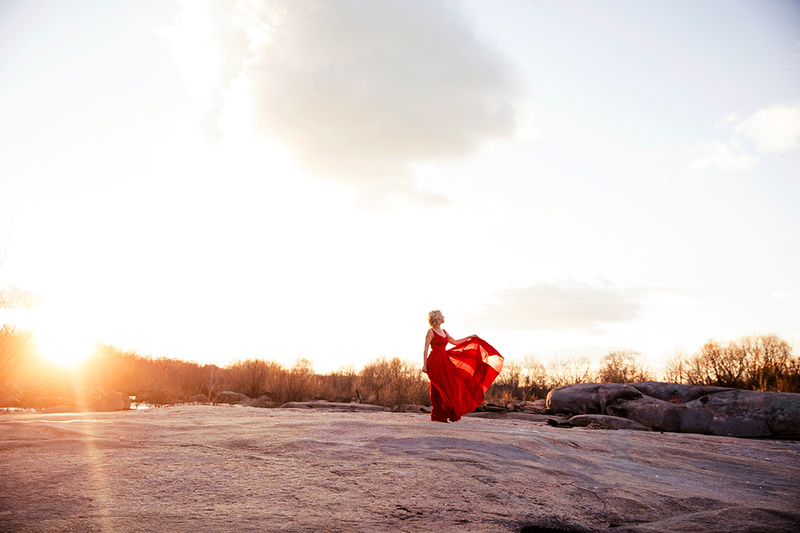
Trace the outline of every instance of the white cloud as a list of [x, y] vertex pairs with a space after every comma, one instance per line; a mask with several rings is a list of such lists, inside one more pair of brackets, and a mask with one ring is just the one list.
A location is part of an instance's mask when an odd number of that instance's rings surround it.
[[[470, 21], [456, 9], [456, 4], [440, 0], [364, 0], [318, 1], [251, 0], [237, 3], [212, 0], [202, 9], [188, 2], [174, 25], [161, 31], [172, 42], [178, 64], [204, 110], [202, 124], [204, 132], [218, 135], [232, 81], [245, 80], [251, 97], [252, 121], [258, 130], [290, 149], [299, 164], [316, 175], [358, 185], [364, 198], [379, 198], [385, 194], [410, 201], [437, 202], [436, 198], [416, 190], [410, 176], [412, 163], [468, 155], [489, 141], [510, 137], [523, 126], [529, 136], [534, 126], [521, 124], [517, 106], [521, 89], [515, 71], [496, 50], [479, 39]], [[201, 63], [191, 51], [203, 51]]]
[[445, 2], [424, 0], [397, 0], [391, 1], [352, 0], [337, 2], [284, 3], [281, 17], [271, 28], [270, 38], [250, 69], [257, 123], [267, 134], [292, 147], [301, 164], [320, 175], [359, 182], [376, 182], [409, 174], [408, 164], [415, 161], [460, 156], [476, 151], [486, 140], [513, 135], [516, 126], [515, 106], [518, 90], [515, 78], [502, 56], [478, 39], [468, 21]]
[[759, 157], [739, 152], [726, 143], [717, 141], [705, 141], [698, 144], [695, 150], [696, 155], [689, 164], [690, 167], [699, 169], [718, 168], [725, 170], [743, 171], [750, 170], [760, 159]]
[[768, 154], [781, 152], [797, 147], [800, 142], [800, 102], [788, 105], [779, 104], [759, 110], [744, 120], [740, 120], [735, 113], [731, 113], [724, 119], [716, 123], [714, 127], [730, 129], [731, 135], [727, 141], [700, 141], [695, 147], [695, 155], [689, 163], [690, 167], [699, 169], [718, 168], [725, 170], [742, 171], [750, 170], [761, 159], [752, 153]]
[[735, 123], [739, 121], [738, 117], [736, 113], [729, 113], [724, 119], [717, 121], [714, 125], [715, 128], [723, 128], [728, 127]]
[[644, 288], [625, 288], [607, 284], [592, 285], [570, 281], [559, 283], [542, 283], [526, 287], [501, 290], [494, 295], [494, 301], [469, 320], [487, 327], [509, 330], [548, 331], [570, 330], [597, 333], [604, 324], [627, 322], [639, 319], [643, 309], [643, 301], [647, 296], [655, 293], [656, 289]]
[[178, 0], [182, 8], [172, 24], [161, 27], [156, 33], [171, 45], [173, 59], [186, 87], [189, 96], [200, 112], [199, 129], [207, 139], [218, 141], [221, 135], [219, 121], [224, 105], [224, 93], [245, 66], [249, 53], [247, 28], [232, 10], [232, 3], [217, 1]]
[[759, 152], [764, 153], [771, 153], [780, 152], [797, 147], [800, 140], [800, 102], [790, 105], [776, 105], [758, 111], [745, 120], [734, 126], [733, 131], [738, 134], [752, 141]]

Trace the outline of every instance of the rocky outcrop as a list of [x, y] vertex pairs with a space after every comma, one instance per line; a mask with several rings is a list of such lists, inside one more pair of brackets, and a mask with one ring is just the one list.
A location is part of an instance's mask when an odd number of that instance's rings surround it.
[[800, 435], [800, 394], [740, 390], [728, 388], [652, 382], [642, 382], [629, 384], [604, 384], [594, 383], [565, 386], [551, 391], [547, 399], [547, 408], [554, 412], [573, 414], [590, 414], [607, 415], [634, 421], [647, 427], [659, 431], [693, 433], [743, 437], [784, 437]]
[[572, 414], [605, 414], [608, 405], [623, 401], [642, 398], [643, 394], [637, 389], [627, 385], [596, 383], [584, 383], [557, 388], [549, 393], [546, 402], [546, 408], [552, 412]]
[[268, 408], [273, 407], [277, 407], [279, 404], [273, 401], [271, 397], [267, 395], [262, 395], [257, 398], [248, 400], [248, 405], [255, 407]]
[[119, 392], [110, 391], [102, 394], [97, 400], [93, 407], [93, 410], [98, 411], [118, 411], [129, 410], [131, 406], [131, 400], [129, 396]]
[[613, 416], [592, 414], [585, 415], [577, 415], [570, 418], [568, 422], [575, 426], [589, 427], [588, 426], [605, 429], [629, 429], [643, 431], [652, 431], [652, 429], [633, 420]]
[[328, 402], [323, 400], [318, 401], [302, 402], [288, 402], [281, 405], [280, 408], [309, 409], [325, 409], [339, 411], [390, 411], [389, 408], [371, 404], [347, 403]]
[[230, 391], [223, 391], [217, 393], [212, 400], [216, 403], [249, 403], [250, 398], [244, 394], [236, 392]]
[[[85, 531], [199, 533], [210, 531], [512, 532], [699, 533], [743, 532], [792, 533], [800, 532], [800, 442], [634, 431], [593, 431], [579, 427], [561, 429], [536, 421], [464, 417], [456, 424], [433, 423], [426, 414], [380, 412], [356, 413], [317, 409], [274, 409], [269, 414], [252, 409], [186, 404], [163, 409], [82, 415], [0, 414], [0, 532]], [[535, 416], [524, 412], [508, 412], [505, 417]]]

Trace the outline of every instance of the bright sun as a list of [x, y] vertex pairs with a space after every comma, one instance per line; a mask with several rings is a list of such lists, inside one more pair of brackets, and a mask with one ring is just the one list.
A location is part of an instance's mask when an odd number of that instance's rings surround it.
[[41, 316], [34, 328], [34, 335], [41, 354], [48, 360], [61, 366], [70, 367], [76, 366], [89, 356], [93, 350], [97, 339], [82, 326], [61, 317]]

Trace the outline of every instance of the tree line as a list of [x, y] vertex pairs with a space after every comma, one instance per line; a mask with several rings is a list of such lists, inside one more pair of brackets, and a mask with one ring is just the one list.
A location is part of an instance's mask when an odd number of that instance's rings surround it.
[[48, 363], [38, 352], [31, 332], [4, 325], [0, 333], [0, 407], [16, 407], [39, 408], [60, 405], [78, 405], [83, 396], [101, 391], [117, 391], [133, 397], [135, 401], [158, 405], [195, 401], [215, 402], [226, 392], [235, 392], [255, 399], [266, 397], [270, 403], [323, 399], [328, 401], [369, 403], [387, 406], [428, 403], [429, 384], [419, 365], [397, 358], [379, 357], [358, 370], [353, 367], [344, 367], [328, 373], [317, 373], [308, 359], [299, 359], [290, 365], [254, 358], [235, 361], [225, 366], [149, 356], [123, 350], [107, 344], [98, 344], [93, 353], [76, 368], [69, 370]]
[[[0, 329], [0, 407], [21, 407], [34, 408], [77, 404], [82, 396], [100, 391], [118, 391], [133, 397], [137, 401], [158, 405], [195, 401], [214, 402], [228, 391], [263, 399], [273, 404], [320, 399], [342, 402], [360, 402], [396, 407], [408, 404], [429, 405], [429, 383], [418, 363], [397, 358], [378, 357], [359, 369], [349, 366], [327, 373], [317, 373], [308, 359], [300, 359], [289, 365], [256, 358], [235, 361], [225, 366], [149, 356], [99, 343], [92, 354], [76, 369], [69, 371], [46, 362], [38, 352], [31, 332], [6, 325]], [[594, 366], [587, 358], [574, 357], [556, 358], [546, 363], [533, 356], [506, 361], [504, 369], [487, 393], [487, 400], [496, 403], [544, 398], [552, 388], [575, 383], [598, 382], [628, 383], [651, 380], [783, 392], [800, 392], [800, 358], [794, 354], [788, 342], [774, 335], [744, 337], [728, 342], [710, 341], [693, 354], [677, 353], [670, 357], [661, 371], [652, 370], [640, 352], [629, 350], [611, 350]]]

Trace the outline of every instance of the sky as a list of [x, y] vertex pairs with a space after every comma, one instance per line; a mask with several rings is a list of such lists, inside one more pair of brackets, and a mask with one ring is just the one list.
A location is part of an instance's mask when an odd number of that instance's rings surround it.
[[34, 329], [45, 354], [68, 363], [100, 341], [143, 354], [220, 364], [254, 357], [288, 363], [306, 357], [322, 372], [387, 356], [421, 361], [429, 310], [441, 309], [452, 336], [480, 335], [508, 358], [600, 357], [612, 349], [638, 350], [654, 365], [680, 350], [691, 354], [710, 339], [725, 341], [747, 335], [777, 334], [800, 349], [800, 6], [789, 0], [522, 1], [356, 0], [307, 1], [4, 0], [0, 13], [0, 284], [36, 295], [36, 309], [4, 309], [3, 322]]

